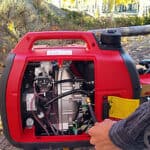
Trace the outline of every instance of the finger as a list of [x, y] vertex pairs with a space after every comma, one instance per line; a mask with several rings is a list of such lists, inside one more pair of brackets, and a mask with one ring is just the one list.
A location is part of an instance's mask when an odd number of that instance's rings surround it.
[[92, 136], [93, 135], [95, 134], [95, 126], [94, 126], [88, 130], [88, 134]]
[[94, 124], [95, 126], [99, 124], [99, 122], [97, 122]]
[[87, 132], [91, 137], [92, 134], [92, 129], [90, 128]]
[[102, 122], [109, 123], [113, 123], [118, 122], [110, 119], [106, 119]]
[[106, 123], [112, 122], [112, 120], [110, 119], [106, 119], [104, 120], [102, 121]]
[[96, 139], [92, 138], [91, 137], [90, 142], [92, 145], [95, 145], [95, 140]]
[[[99, 144], [98, 146], [96, 143], [95, 148], [95, 150], [105, 150], [103, 145]], [[110, 148], [109, 150], [111, 150]]]
[[113, 150], [115, 149], [111, 149], [113, 148], [108, 145], [100, 144], [95, 144], [95, 150]]

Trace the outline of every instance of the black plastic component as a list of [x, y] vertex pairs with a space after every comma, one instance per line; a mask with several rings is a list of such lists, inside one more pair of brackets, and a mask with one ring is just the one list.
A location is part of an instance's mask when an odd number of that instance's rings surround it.
[[119, 30], [115, 30], [111, 29], [113, 30], [108, 30], [101, 33], [100, 40], [101, 44], [100, 45], [101, 48], [106, 50], [110, 49], [114, 49], [122, 47], [121, 46], [121, 32], [117, 31]]
[[109, 104], [107, 99], [105, 98], [104, 97], [103, 106], [103, 117], [102, 115], [103, 120], [109, 118], [109, 114], [110, 104]]
[[125, 64], [130, 76], [132, 85], [133, 93], [133, 94], [132, 98], [135, 99], [139, 98], [140, 97], [141, 89], [140, 83], [139, 74], [137, 70], [134, 62], [130, 55], [126, 52], [125, 52], [123, 48], [121, 47], [119, 51], [120, 51], [121, 56]]
[[144, 67], [149, 68], [150, 66], [150, 59], [145, 59], [143, 60], [142, 60], [138, 63], [141, 65], [146, 66]]
[[93, 110], [91, 103], [89, 103], [88, 106], [92, 119], [93, 123], [96, 123], [97, 121], [96, 117]]
[[16, 144], [12, 139], [10, 135], [9, 129], [8, 126], [7, 118], [6, 107], [6, 101], [5, 103], [6, 97], [6, 93], [7, 83], [11, 69], [12, 66], [15, 58], [15, 54], [11, 53], [10, 53], [7, 58], [5, 64], [5, 68], [4, 68], [0, 82], [0, 92], [1, 90], [0, 95], [0, 109], [1, 117], [3, 125], [3, 131], [5, 136], [9, 141], [10, 143], [14, 145]]

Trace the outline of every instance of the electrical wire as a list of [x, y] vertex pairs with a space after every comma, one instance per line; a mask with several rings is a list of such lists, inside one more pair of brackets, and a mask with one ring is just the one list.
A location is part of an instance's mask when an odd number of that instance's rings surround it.
[[58, 129], [56, 132], [55, 129], [49, 120], [48, 117], [46, 117], [48, 124], [50, 127], [54, 135], [58, 135]]
[[32, 114], [34, 118], [44, 130], [48, 136], [49, 135], [50, 135], [46, 127], [46, 126], [43, 125], [43, 124], [38, 118], [32, 110]]
[[[45, 128], [47, 127], [43, 125], [43, 124], [36, 115], [33, 111], [32, 112], [32, 114], [34, 118], [42, 128], [43, 128], [47, 135], [50, 135], [47, 129]], [[30, 106], [32, 111], [33, 109], [32, 106], [33, 106], [33, 102], [35, 101], [32, 101], [36, 99], [37, 96], [38, 98], [38, 93], [36, 92], [35, 85], [35, 81], [33, 84], [34, 91], [34, 95], [32, 99], [31, 100], [31, 106]]]

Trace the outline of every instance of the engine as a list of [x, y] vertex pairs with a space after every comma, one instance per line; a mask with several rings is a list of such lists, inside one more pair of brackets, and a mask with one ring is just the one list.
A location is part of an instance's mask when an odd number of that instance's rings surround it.
[[41, 135], [45, 136], [50, 135], [77, 135], [87, 131], [87, 129], [91, 127], [94, 122], [92, 117], [92, 109], [94, 109], [94, 65], [92, 61], [64, 61], [61, 65], [56, 61], [43, 61], [39, 62], [31, 62], [27, 65], [24, 76], [22, 86], [21, 93], [21, 98], [22, 124], [23, 128], [35, 128], [35, 135]]

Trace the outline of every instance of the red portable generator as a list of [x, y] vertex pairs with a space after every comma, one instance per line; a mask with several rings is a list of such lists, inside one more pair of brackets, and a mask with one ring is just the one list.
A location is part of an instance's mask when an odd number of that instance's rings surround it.
[[[10, 53], [6, 61], [1, 81], [1, 91], [0, 95], [2, 120], [4, 129], [4, 133], [8, 140], [15, 146], [30, 149], [49, 146], [54, 147], [85, 146], [89, 145], [89, 138], [87, 131], [94, 123], [96, 121], [102, 121], [103, 119], [108, 117], [109, 106], [107, 102], [107, 96], [116, 96], [126, 98], [139, 98], [141, 89], [140, 84], [139, 75], [131, 58], [121, 47], [121, 34], [117, 31], [109, 30], [106, 32], [102, 33], [99, 39], [95, 38], [94, 34], [90, 32], [71, 31], [35, 32], [30, 32], [25, 35]], [[53, 39], [64, 40], [68, 39], [75, 40], [82, 40], [84, 44], [77, 43], [75, 44], [69, 43], [65, 46], [61, 45], [51, 46], [41, 46], [34, 46], [35, 43], [40, 40], [51, 40]]]

